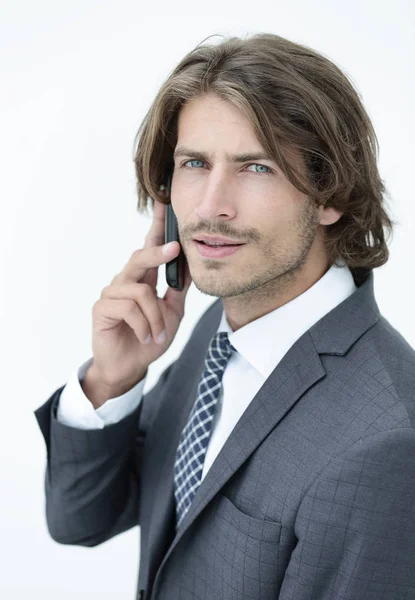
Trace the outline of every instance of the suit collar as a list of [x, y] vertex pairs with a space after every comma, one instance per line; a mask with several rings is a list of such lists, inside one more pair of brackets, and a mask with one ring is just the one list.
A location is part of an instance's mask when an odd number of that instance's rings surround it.
[[229, 324], [224, 310], [222, 316], [218, 330], [227, 332], [231, 343], [238, 353], [242, 357], [260, 374], [263, 380], [267, 379], [286, 353], [297, 340], [316, 323], [357, 290], [351, 271], [346, 265], [332, 265], [317, 281], [302, 293], [283, 305], [246, 324], [233, 332]]
[[318, 352], [322, 354], [344, 355], [362, 334], [366, 332], [380, 318], [380, 312], [374, 294], [374, 280], [373, 269], [367, 274], [366, 278], [348, 298], [328, 313], [310, 328], [310, 335]]
[[[380, 318], [380, 312], [374, 294], [374, 275], [372, 269], [363, 276], [358, 276], [351, 272], [355, 285], [353, 292], [347, 279], [342, 281], [343, 289], [342, 293], [346, 296], [342, 302], [336, 302], [336, 298], [332, 300], [334, 307], [318, 319], [308, 330], [319, 353], [323, 354], [344, 355], [355, 341], [371, 326]], [[211, 321], [217, 321], [221, 324], [226, 323], [223, 313], [223, 302], [219, 298], [212, 306]], [[306, 310], [304, 303], [300, 310]], [[313, 315], [318, 314], [313, 307]], [[340, 298], [338, 289], [336, 297]], [[238, 333], [238, 331], [230, 334], [230, 336]], [[315, 296], [312, 301], [318, 301]], [[330, 273], [328, 271], [322, 279]], [[307, 292], [301, 296], [306, 297]], [[229, 327], [224, 329], [231, 331]], [[335, 280], [331, 279], [333, 285]]]

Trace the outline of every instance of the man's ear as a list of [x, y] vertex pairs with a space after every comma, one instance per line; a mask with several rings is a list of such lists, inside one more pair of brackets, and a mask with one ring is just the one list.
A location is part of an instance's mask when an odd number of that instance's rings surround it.
[[320, 216], [320, 222], [319, 220], [320, 225], [329, 225], [337, 222], [341, 217], [344, 213], [335, 209], [332, 207], [319, 206]]

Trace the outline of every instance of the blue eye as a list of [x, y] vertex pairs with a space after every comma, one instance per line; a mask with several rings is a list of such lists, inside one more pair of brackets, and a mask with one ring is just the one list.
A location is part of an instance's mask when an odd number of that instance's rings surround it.
[[[203, 163], [203, 161], [196, 159], [191, 159], [182, 164], [184, 165], [182, 166], [184, 166], [188, 163], [192, 162], [196, 162]], [[191, 167], [185, 167], [188, 168], [193, 168]]]
[[248, 167], [253, 166], [254, 166], [262, 168], [268, 169], [268, 171], [254, 171], [258, 174], [266, 174], [269, 172], [271, 172], [270, 168], [264, 165], [256, 163], [251, 163], [253, 164], [248, 165]]
[[[247, 164], [247, 168], [253, 166], [259, 167], [263, 169], [267, 169], [267, 171], [255, 171], [255, 173], [259, 175], [263, 175], [272, 173], [272, 170], [268, 166], [257, 163], [252, 163], [248, 165]], [[184, 168], [189, 169], [193, 169], [194, 167], [187, 166], [188, 163], [194, 163], [194, 162], [198, 163], [205, 164], [204, 161], [202, 161], [198, 159], [191, 159], [180, 165]]]

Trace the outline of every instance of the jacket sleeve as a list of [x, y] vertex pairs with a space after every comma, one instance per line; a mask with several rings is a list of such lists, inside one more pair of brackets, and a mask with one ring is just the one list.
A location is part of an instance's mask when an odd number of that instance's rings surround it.
[[65, 386], [58, 388], [47, 401], [34, 412], [45, 441], [47, 456], [45, 475], [46, 521], [49, 533], [58, 543], [85, 546], [96, 546], [140, 523], [139, 504], [141, 462], [146, 435], [157, 412], [165, 388], [168, 384], [169, 377], [177, 360], [164, 370], [156, 384], [142, 399], [136, 409], [118, 422], [99, 429], [80, 429], [59, 422], [57, 418], [57, 408], [60, 396]]
[[290, 557], [278, 600], [415, 600], [415, 431], [409, 427], [380, 432], [363, 438], [330, 462], [305, 493], [295, 520], [295, 531], [298, 542]]

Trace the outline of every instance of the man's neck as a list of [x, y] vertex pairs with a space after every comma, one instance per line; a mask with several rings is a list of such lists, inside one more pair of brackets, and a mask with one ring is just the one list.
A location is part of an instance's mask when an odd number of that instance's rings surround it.
[[297, 272], [295, 275], [289, 274], [286, 277], [282, 276], [275, 279], [260, 287], [240, 295], [224, 298], [222, 300], [227, 321], [232, 329], [232, 331], [236, 331], [247, 324], [269, 313], [286, 304], [306, 291], [310, 288], [329, 270], [331, 265], [326, 263], [318, 269], [309, 270], [306, 272]]

